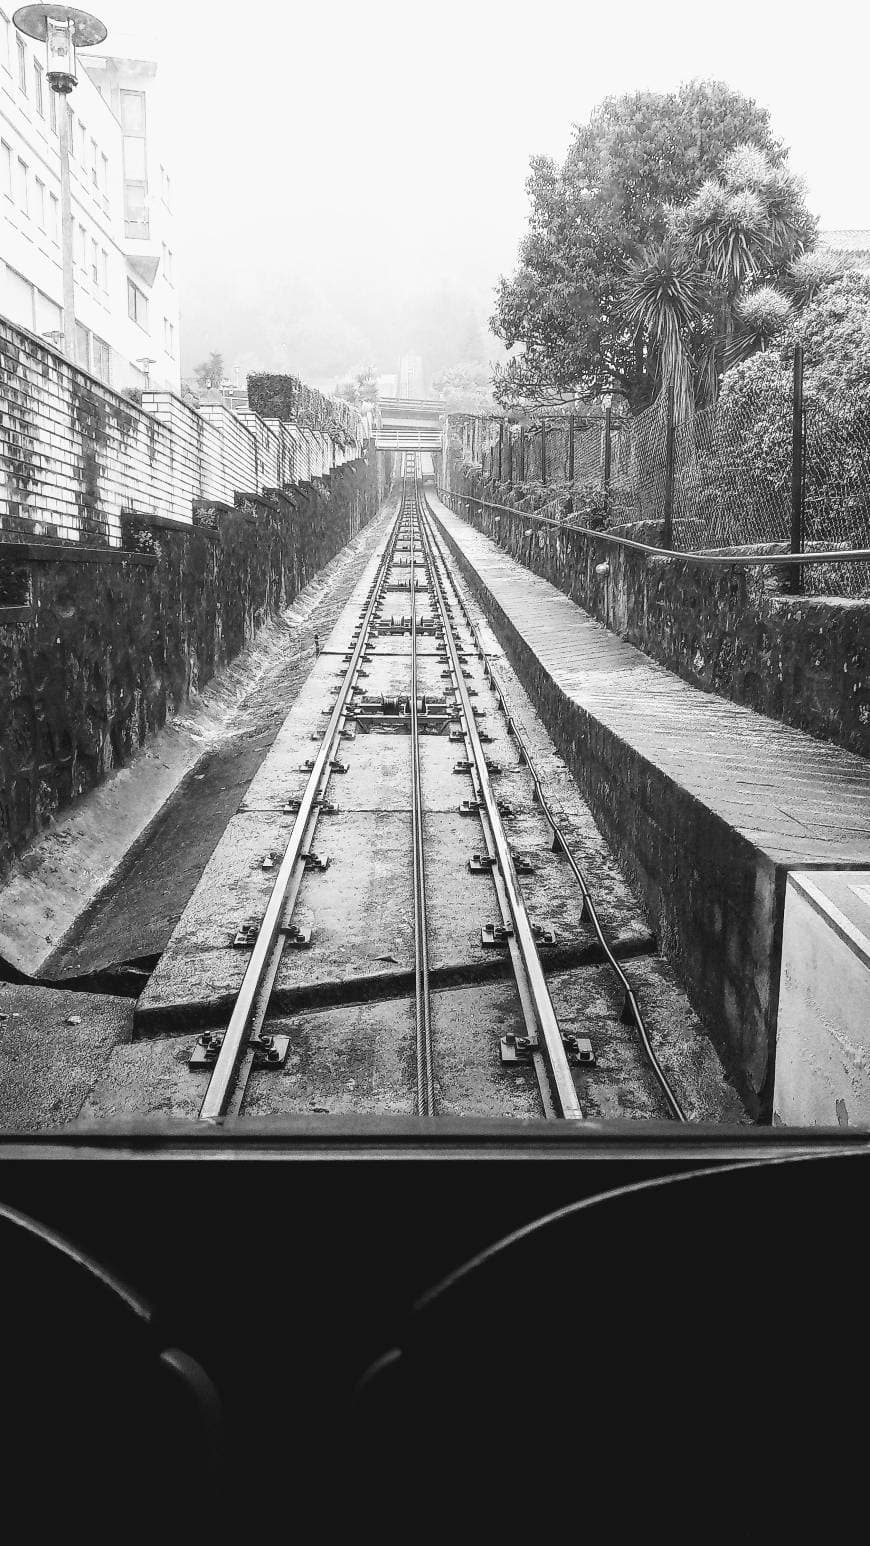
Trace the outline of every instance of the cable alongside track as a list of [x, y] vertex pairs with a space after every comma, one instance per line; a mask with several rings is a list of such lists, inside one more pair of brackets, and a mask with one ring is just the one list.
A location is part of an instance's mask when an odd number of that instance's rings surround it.
[[554, 843], [562, 853], [580, 889], [584, 917], [595, 934], [610, 967], [615, 974], [624, 992], [623, 1019], [635, 1026], [645, 1055], [667, 1103], [670, 1114], [675, 1120], [686, 1122], [686, 1116], [681, 1104], [666, 1076], [652, 1045], [636, 994], [610, 947], [601, 923], [587, 879], [547, 799], [527, 743], [515, 721], [508, 713], [501, 684], [483, 646], [479, 629], [474, 622], [454, 581], [440, 541], [431, 524], [431, 511], [424, 499], [430, 519], [427, 525], [431, 548], [437, 553], [445, 583], [449, 583], [455, 599], [472, 634], [479, 659], [483, 662], [485, 673], [498, 693], [499, 706], [505, 714], [508, 732], [516, 741], [534, 784], [536, 802], [552, 828]]

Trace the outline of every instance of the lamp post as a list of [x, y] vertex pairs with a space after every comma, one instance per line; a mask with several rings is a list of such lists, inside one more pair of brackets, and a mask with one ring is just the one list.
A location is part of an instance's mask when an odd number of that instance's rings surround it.
[[157, 361], [152, 357], [144, 356], [139, 358], [134, 362], [144, 374], [146, 383], [145, 390], [150, 392], [150, 367]]
[[62, 100], [58, 103], [62, 233], [63, 307], [64, 351], [72, 364], [76, 361], [75, 313], [73, 258], [73, 226], [69, 164], [69, 113], [65, 99], [77, 84], [75, 47], [92, 46], [104, 41], [108, 30], [99, 19], [86, 12], [62, 5], [37, 4], [21, 7], [13, 15], [14, 25], [22, 34], [46, 43], [47, 64], [46, 75], [50, 87]]

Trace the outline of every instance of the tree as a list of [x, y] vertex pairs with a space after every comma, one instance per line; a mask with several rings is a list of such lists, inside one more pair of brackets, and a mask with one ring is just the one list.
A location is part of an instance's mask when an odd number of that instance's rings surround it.
[[450, 412], [478, 414], [494, 414], [497, 408], [492, 395], [490, 366], [474, 361], [466, 361], [443, 370], [432, 379], [432, 387], [437, 396], [443, 401]]
[[672, 389], [676, 418], [679, 422], [690, 416], [694, 405], [694, 390], [690, 340], [700, 327], [708, 297], [703, 278], [690, 253], [673, 237], [668, 237], [663, 244], [646, 249], [630, 267], [623, 305], [623, 314], [629, 326], [646, 340], [651, 356], [657, 360], [663, 389]]
[[377, 375], [372, 365], [337, 383], [333, 394], [338, 398], [354, 406], [366, 406], [376, 402], [378, 395]]
[[[734, 358], [733, 340], [738, 311], [744, 319], [764, 313], [769, 324], [777, 310], [776, 302], [747, 309], [749, 288], [754, 285], [771, 291], [770, 281], [782, 281], [795, 258], [814, 242], [817, 222], [806, 207], [804, 182], [783, 166], [774, 164], [763, 150], [749, 143], [735, 147], [723, 160], [719, 177], [705, 181], [675, 222], [689, 251], [693, 252], [703, 273], [708, 277], [719, 326], [715, 346], [723, 373]], [[784, 325], [784, 308], [777, 309]], [[762, 337], [772, 336], [767, 328]]]
[[194, 377], [201, 388], [210, 389], [219, 387], [224, 376], [224, 361], [222, 353], [218, 351], [213, 351], [208, 358], [194, 369]]
[[503, 404], [578, 391], [585, 396], [613, 389], [624, 392], [634, 412], [645, 406], [655, 393], [659, 363], [648, 354], [642, 332], [628, 324], [623, 308], [625, 266], [669, 236], [669, 208], [686, 204], [706, 180], [715, 178], [728, 152], [741, 145], [758, 146], [772, 168], [782, 166], [786, 151], [772, 135], [767, 110], [718, 81], [695, 81], [671, 93], [642, 92], [604, 100], [578, 130], [562, 167], [547, 157], [533, 157], [528, 185], [531, 209], [516, 275], [500, 281], [491, 327], [509, 349], [522, 348], [494, 377], [496, 398]]

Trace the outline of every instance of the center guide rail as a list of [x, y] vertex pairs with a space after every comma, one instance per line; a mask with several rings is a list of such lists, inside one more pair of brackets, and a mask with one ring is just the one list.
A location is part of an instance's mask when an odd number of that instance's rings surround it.
[[[361, 615], [356, 640], [304, 791], [226, 1031], [212, 1040], [217, 1049], [199, 1119], [213, 1122], [239, 1112], [254, 1062], [279, 1061], [278, 1042], [263, 1031], [285, 946], [293, 932], [292, 918], [312, 841], [364, 657], [371, 644], [399, 543], [408, 566], [411, 603], [410, 702], [416, 1049], [415, 1114], [437, 1116], [438, 1085], [431, 1026], [429, 952], [420, 743], [422, 731], [418, 671], [419, 601], [432, 614], [423, 631], [437, 633], [442, 660], [449, 669], [454, 719], [459, 721], [478, 814], [525, 1028], [526, 1052], [535, 1071], [544, 1115], [576, 1121], [583, 1117], [574, 1073], [550, 995], [512, 853], [492, 784], [463, 668], [467, 646], [454, 620], [454, 602], [459, 606], [485, 672], [503, 708], [504, 701], [492, 667], [447, 563], [423, 489], [417, 454], [404, 455], [399, 505]], [[506, 724], [533, 779], [535, 797], [581, 888], [584, 915], [626, 991], [623, 1018], [635, 1024], [646, 1055], [677, 1121], [686, 1118], [652, 1050], [634, 993], [606, 943], [588, 887], [548, 804], [519, 729], [509, 717]]]

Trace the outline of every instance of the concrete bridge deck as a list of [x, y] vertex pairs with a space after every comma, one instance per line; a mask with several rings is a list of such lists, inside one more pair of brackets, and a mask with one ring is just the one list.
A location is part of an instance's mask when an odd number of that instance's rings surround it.
[[591, 810], [647, 906], [666, 951], [678, 964], [695, 1006], [709, 1024], [727, 1028], [723, 1059], [745, 1083], [747, 1099], [764, 1114], [771, 1098], [785, 884], [789, 869], [870, 868], [870, 766], [865, 759], [690, 685], [611, 633], [547, 581], [533, 574], [454, 514], [430, 490], [429, 501], [437, 522], [589, 803]]

